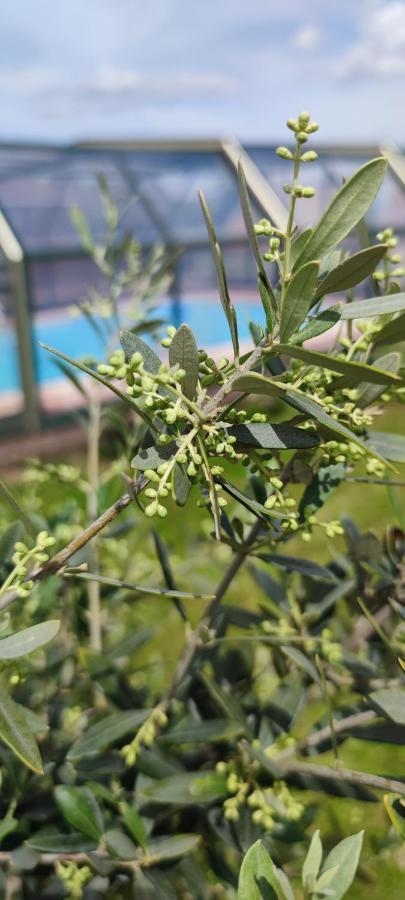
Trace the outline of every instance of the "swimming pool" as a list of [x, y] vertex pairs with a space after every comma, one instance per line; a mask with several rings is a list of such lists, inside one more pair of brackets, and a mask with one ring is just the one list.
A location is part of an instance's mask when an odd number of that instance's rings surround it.
[[[88, 321], [84, 317], [72, 318], [66, 310], [66, 314], [45, 313], [33, 321], [33, 336], [37, 377], [37, 381], [40, 385], [61, 380], [63, 376], [50, 355], [38, 346], [38, 342], [43, 342], [74, 358], [92, 357], [101, 361], [106, 357], [102, 340]], [[230, 340], [228, 326], [219, 301], [196, 297], [191, 300], [182, 300], [179, 306], [179, 322], [186, 322], [192, 328], [199, 346], [205, 348], [228, 344]], [[0, 333], [0, 394], [12, 391], [18, 391], [21, 385], [20, 378], [16, 334], [7, 328]], [[264, 319], [261, 304], [247, 299], [239, 299], [236, 304], [238, 319], [240, 342], [249, 339], [249, 321], [264, 323]], [[169, 325], [173, 320], [172, 305], [166, 302], [154, 308], [154, 313], [157, 317], [166, 319]]]

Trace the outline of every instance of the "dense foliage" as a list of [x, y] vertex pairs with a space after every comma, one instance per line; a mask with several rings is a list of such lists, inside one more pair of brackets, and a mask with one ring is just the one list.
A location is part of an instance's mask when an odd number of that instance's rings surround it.
[[[217, 360], [198, 347], [189, 326], [169, 327], [160, 352], [153, 341], [162, 324], [153, 317], [152, 297], [169, 284], [171, 261], [160, 247], [146, 262], [132, 237], [116, 242], [119, 215], [104, 180], [100, 183], [107, 228], [105, 245], [96, 245], [81, 211], [73, 211], [83, 242], [106, 278], [106, 295], [92, 293], [79, 309], [105, 337], [106, 361], [71, 360], [56, 348], [49, 348], [86, 403], [87, 458], [85, 471], [72, 459], [45, 465], [32, 460], [13, 493], [3, 484], [2, 584], [0, 738], [2, 820], [0, 830], [3, 882], [9, 896], [180, 898], [338, 898], [350, 895], [365, 837], [366, 855], [396, 874], [405, 825], [401, 751], [405, 733], [404, 539], [399, 501], [405, 437], [373, 426], [378, 416], [395, 418], [405, 395], [402, 373], [405, 303], [395, 236], [389, 227], [369, 246], [355, 247], [355, 232], [384, 179], [385, 159], [371, 160], [345, 182], [315, 227], [298, 234], [294, 222], [296, 200], [309, 201], [315, 191], [299, 182], [300, 168], [317, 156], [303, 147], [317, 127], [306, 113], [288, 123], [296, 143], [276, 152], [294, 167], [285, 191], [291, 202], [285, 232], [264, 219], [254, 226], [243, 169], [239, 173], [242, 209], [256, 264], [265, 324], [251, 323], [253, 348], [240, 354], [237, 319], [214, 226], [205, 199], [201, 200], [216, 269], [219, 295], [229, 328], [234, 356]], [[389, 492], [393, 524], [382, 535], [377, 511], [368, 507], [374, 490]], [[354, 493], [376, 533], [344, 516], [340, 497]], [[306, 341], [325, 333], [325, 353]], [[335, 292], [342, 297], [333, 307], [323, 300]], [[112, 391], [119, 402], [105, 403]], [[363, 298], [365, 281], [372, 297]]]

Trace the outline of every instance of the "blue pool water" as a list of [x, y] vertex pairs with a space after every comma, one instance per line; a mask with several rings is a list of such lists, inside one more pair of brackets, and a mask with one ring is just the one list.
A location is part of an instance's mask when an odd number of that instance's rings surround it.
[[[62, 377], [51, 356], [38, 346], [39, 341], [47, 344], [74, 358], [80, 359], [87, 356], [103, 361], [105, 357], [103, 342], [89, 322], [82, 317], [72, 319], [67, 313], [66, 318], [43, 319], [34, 323], [33, 334], [36, 355], [37, 377], [40, 384], [56, 380]], [[201, 300], [197, 298], [191, 301], [182, 301], [179, 311], [179, 321], [174, 323], [186, 322], [192, 328], [199, 346], [206, 347], [224, 344], [230, 341], [228, 326], [219, 302]], [[16, 390], [20, 387], [20, 379], [17, 348], [15, 334], [7, 330], [0, 333], [0, 393]], [[249, 338], [249, 321], [263, 322], [262, 307], [258, 304], [247, 301], [238, 301], [237, 308], [240, 342]], [[157, 317], [166, 319], [169, 325], [173, 321], [173, 313], [170, 304], [164, 303], [154, 311]]]

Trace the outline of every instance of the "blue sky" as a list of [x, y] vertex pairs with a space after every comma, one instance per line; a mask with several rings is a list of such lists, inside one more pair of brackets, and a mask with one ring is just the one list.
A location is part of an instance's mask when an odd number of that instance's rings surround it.
[[285, 118], [305, 108], [322, 124], [319, 139], [357, 142], [379, 140], [405, 142], [405, 0], [204, 0], [18, 0], [2, 4], [0, 15], [0, 138], [70, 141], [88, 137], [236, 136], [243, 141], [264, 141], [282, 138]]

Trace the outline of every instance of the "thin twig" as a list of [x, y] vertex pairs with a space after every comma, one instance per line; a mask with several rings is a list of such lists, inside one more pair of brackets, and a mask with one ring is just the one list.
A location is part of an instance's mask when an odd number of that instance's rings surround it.
[[405, 797], [405, 783], [394, 779], [353, 770], [342, 768], [338, 766], [334, 768], [327, 766], [314, 764], [293, 760], [286, 763], [281, 762], [281, 766], [285, 774], [293, 774], [293, 773], [311, 776], [315, 778], [346, 782], [357, 785], [400, 794]]
[[[335, 735], [347, 732], [357, 727], [363, 726], [376, 719], [377, 717], [376, 713], [371, 710], [365, 710], [340, 719], [333, 719], [333, 731]], [[332, 730], [329, 724], [311, 734], [307, 737], [300, 741], [295, 749], [302, 752], [315, 748], [327, 740], [332, 738]]]

